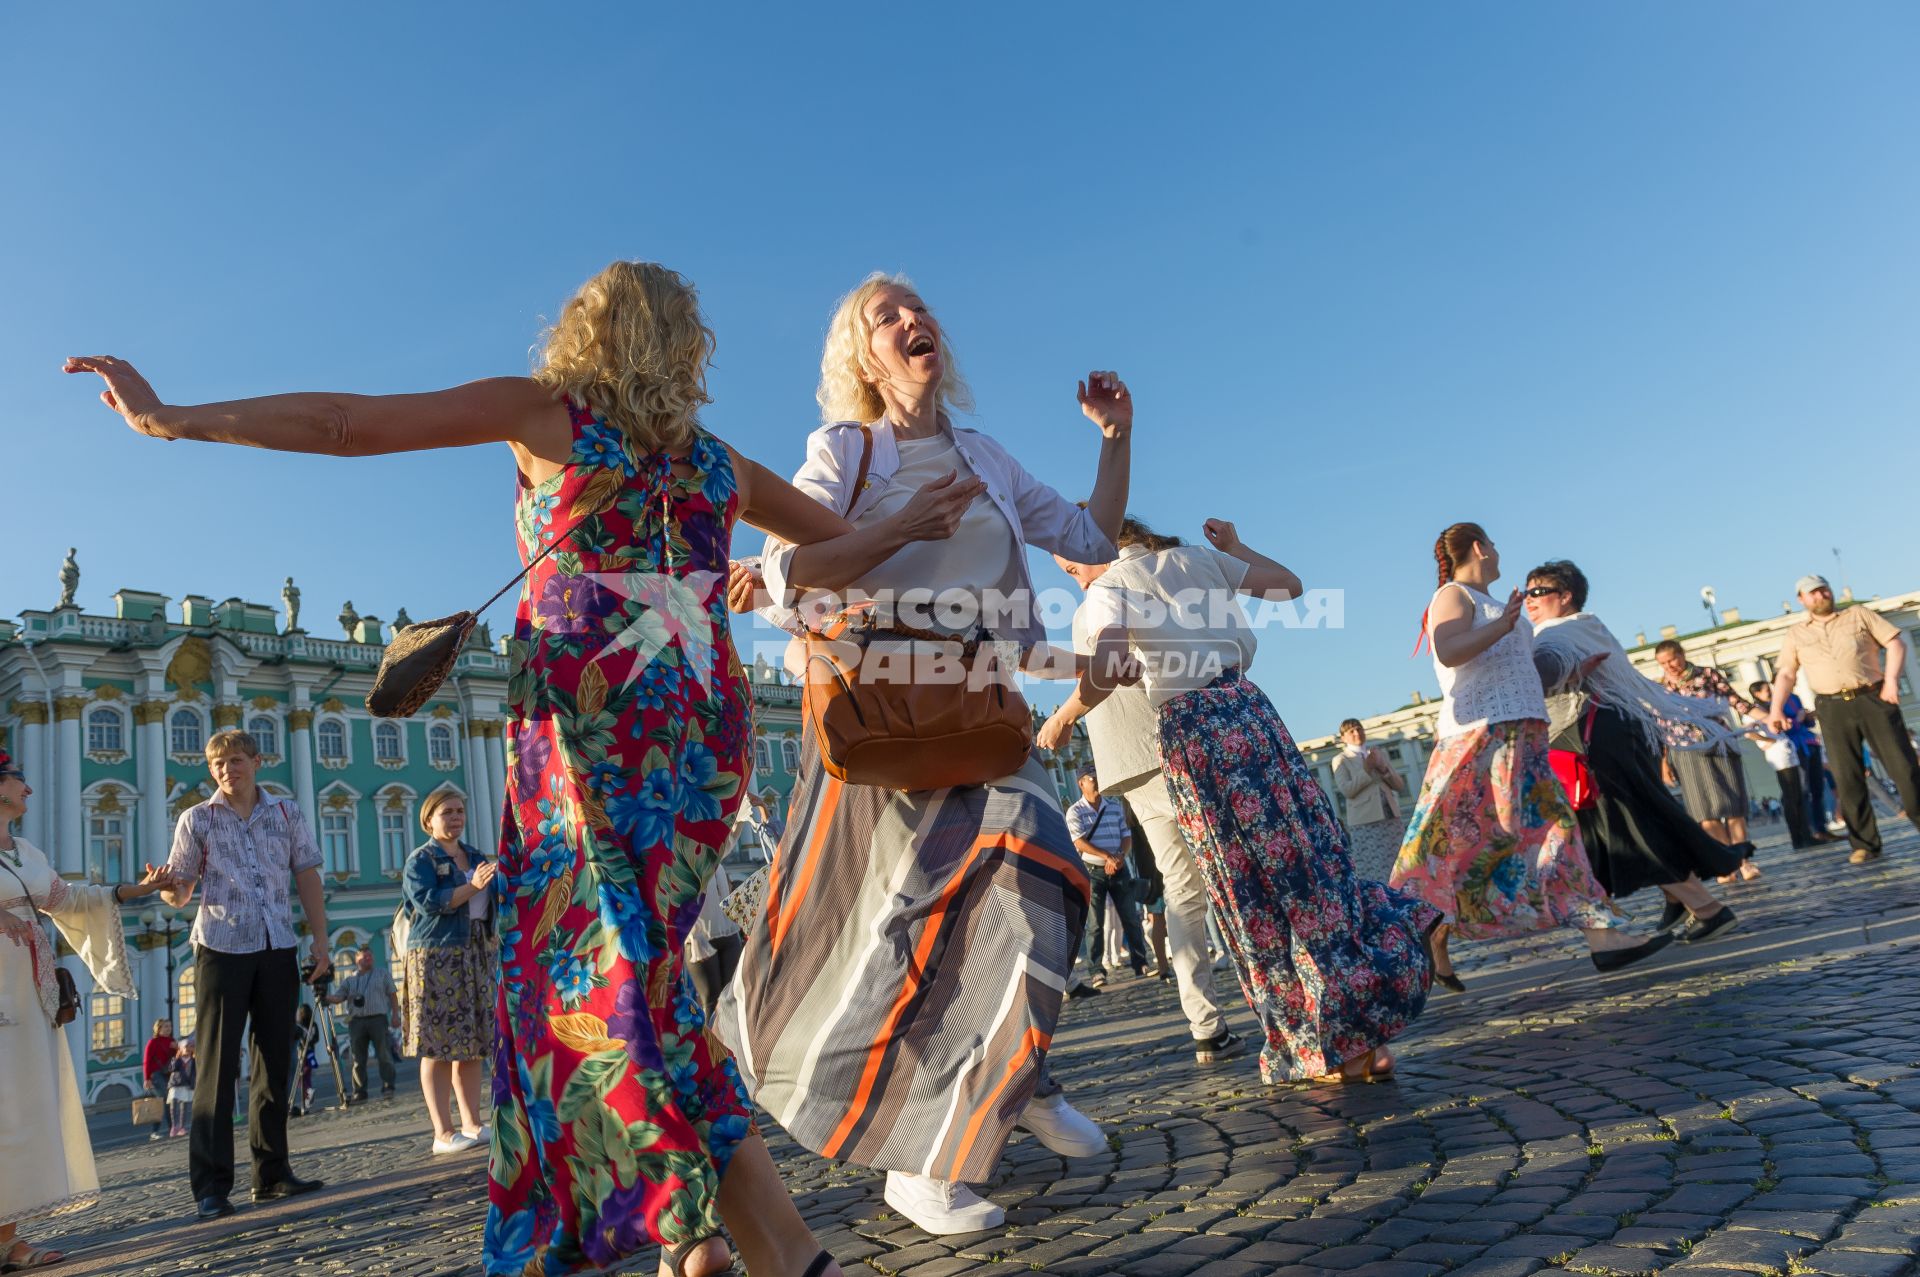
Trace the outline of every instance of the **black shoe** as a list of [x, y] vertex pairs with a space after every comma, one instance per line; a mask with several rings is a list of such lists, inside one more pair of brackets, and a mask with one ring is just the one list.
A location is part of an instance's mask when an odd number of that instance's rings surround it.
[[1670, 930], [1687, 916], [1686, 907], [1676, 901], [1668, 900], [1656, 928], [1657, 931], [1665, 932]]
[[353, 1096], [353, 1102], [364, 1102], [368, 1100], [370, 1095], [365, 1091], [356, 1091]]
[[323, 1186], [323, 1181], [317, 1179], [305, 1180], [290, 1176], [277, 1182], [256, 1188], [252, 1192], [252, 1200], [257, 1203], [271, 1201], [300, 1195], [314, 1191]]
[[1099, 988], [1088, 983], [1083, 982], [1072, 987], [1068, 992], [1067, 996], [1072, 999], [1081, 999], [1099, 996], [1101, 992]]
[[1656, 953], [1672, 942], [1675, 937], [1671, 932], [1659, 932], [1632, 948], [1591, 952], [1591, 956], [1594, 966], [1603, 973], [1622, 969]]
[[392, 1097], [397, 1089], [393, 1086], [383, 1086], [381, 1094], [383, 1098]]
[[1680, 934], [1680, 939], [1686, 943], [1701, 943], [1730, 930], [1736, 925], [1737, 917], [1730, 907], [1723, 905], [1716, 913], [1704, 918], [1691, 918]]
[[226, 1196], [208, 1196], [199, 1199], [196, 1205], [196, 1216], [204, 1221], [234, 1214], [235, 1208]]
[[1223, 1029], [1220, 1033], [1210, 1039], [1194, 1039], [1196, 1063], [1203, 1065], [1213, 1064], [1243, 1055], [1247, 1049], [1246, 1040], [1229, 1029]]

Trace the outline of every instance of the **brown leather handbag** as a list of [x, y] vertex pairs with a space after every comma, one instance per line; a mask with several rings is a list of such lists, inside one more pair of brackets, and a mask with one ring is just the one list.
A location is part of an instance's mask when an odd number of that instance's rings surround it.
[[[983, 783], [1016, 773], [1026, 763], [1033, 741], [1032, 715], [1012, 679], [1017, 669], [1017, 646], [997, 643], [978, 630], [968, 636], [945, 635], [898, 625], [878, 626], [864, 605], [855, 605], [806, 630], [803, 714], [827, 773], [844, 782], [900, 790], [917, 790]], [[853, 491], [856, 497], [865, 483], [872, 452], [871, 430], [863, 426], [863, 451]]]

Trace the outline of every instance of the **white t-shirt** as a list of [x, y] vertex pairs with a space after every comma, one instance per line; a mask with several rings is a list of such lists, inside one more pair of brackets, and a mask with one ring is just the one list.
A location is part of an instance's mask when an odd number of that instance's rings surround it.
[[1084, 609], [1085, 633], [1090, 639], [1115, 624], [1126, 628], [1129, 646], [1146, 667], [1142, 682], [1155, 709], [1185, 692], [1205, 687], [1230, 668], [1244, 668], [1255, 655], [1256, 642], [1237, 592], [1249, 569], [1245, 562], [1205, 546], [1181, 546], [1152, 554], [1134, 545], [1121, 550], [1113, 566], [1088, 589]]
[[[1023, 550], [1003, 513], [984, 496], [972, 501], [950, 539], [912, 542], [860, 579], [860, 589], [869, 593], [916, 591], [921, 616], [903, 618], [920, 628], [969, 630], [971, 623], [948, 624], [930, 603], [951, 590], [979, 598], [984, 590], [995, 590], [1005, 599], [1025, 587]], [[953, 471], [959, 483], [976, 477], [945, 431], [930, 438], [897, 440], [900, 466], [860, 518], [863, 526], [895, 514], [910, 502], [920, 487]]]

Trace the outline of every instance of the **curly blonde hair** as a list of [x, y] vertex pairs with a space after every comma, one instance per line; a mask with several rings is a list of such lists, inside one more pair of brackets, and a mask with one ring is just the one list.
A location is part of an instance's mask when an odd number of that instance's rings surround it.
[[655, 262], [616, 261], [585, 282], [563, 308], [559, 319], [545, 332], [533, 380], [589, 407], [625, 434], [637, 452], [674, 451], [691, 443], [700, 406], [712, 402], [706, 387], [706, 371], [711, 362], [715, 339], [700, 310], [696, 290], [685, 277]]
[[[822, 357], [820, 381], [816, 396], [824, 423], [851, 421], [870, 423], [883, 417], [886, 407], [875, 385], [862, 376], [878, 374], [868, 361], [872, 328], [865, 313], [867, 304], [880, 289], [890, 285], [916, 292], [912, 282], [906, 275], [872, 272], [838, 302], [830, 323]], [[972, 412], [974, 405], [972, 393], [958, 369], [950, 340], [943, 329], [941, 333], [942, 377], [937, 391], [941, 410]]]

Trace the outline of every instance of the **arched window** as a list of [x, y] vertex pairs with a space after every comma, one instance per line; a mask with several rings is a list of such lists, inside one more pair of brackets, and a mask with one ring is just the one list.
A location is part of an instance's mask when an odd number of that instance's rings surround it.
[[273, 717], [263, 714], [250, 717], [247, 722], [247, 730], [254, 738], [262, 755], [269, 757], [277, 757], [280, 753], [277, 721]]
[[129, 831], [127, 813], [116, 804], [100, 803], [92, 806], [87, 814], [86, 869], [89, 875], [104, 883], [117, 883], [128, 880]]
[[345, 725], [340, 719], [329, 719], [319, 721], [315, 733], [317, 755], [322, 761], [344, 762], [347, 757]]
[[125, 753], [125, 732], [123, 719], [119, 710], [101, 705], [88, 711], [86, 722], [87, 752], [92, 753]]
[[374, 754], [376, 762], [387, 763], [401, 763], [404, 757], [402, 732], [399, 725], [390, 721], [383, 721], [376, 724], [373, 731]]
[[784, 769], [791, 774], [797, 774], [799, 762], [799, 746], [797, 740], [790, 736], [781, 738], [781, 758]]
[[205, 735], [202, 720], [196, 711], [186, 706], [173, 710], [169, 717], [169, 753], [183, 755], [204, 753]]
[[319, 841], [325, 873], [352, 874], [358, 871], [357, 843], [355, 832], [357, 802], [354, 794], [343, 786], [336, 785], [323, 793], [320, 800]]
[[103, 991], [95, 991], [90, 997], [89, 1016], [90, 1050], [98, 1052], [128, 1047], [130, 1032], [130, 1009], [127, 998]]
[[430, 764], [439, 767], [452, 767], [455, 763], [455, 753], [454, 734], [452, 728], [446, 724], [436, 723], [428, 727], [427, 738]]
[[757, 736], [755, 740], [755, 766], [763, 775], [772, 770], [772, 755], [770, 741], [764, 736]]
[[196, 992], [197, 988], [195, 967], [191, 962], [179, 969], [176, 985], [175, 1022], [176, 1040], [192, 1037], [197, 1024]]
[[415, 844], [414, 833], [414, 805], [412, 793], [401, 787], [393, 786], [383, 796], [379, 806], [378, 821], [382, 870], [397, 872], [404, 866], [406, 858]]

